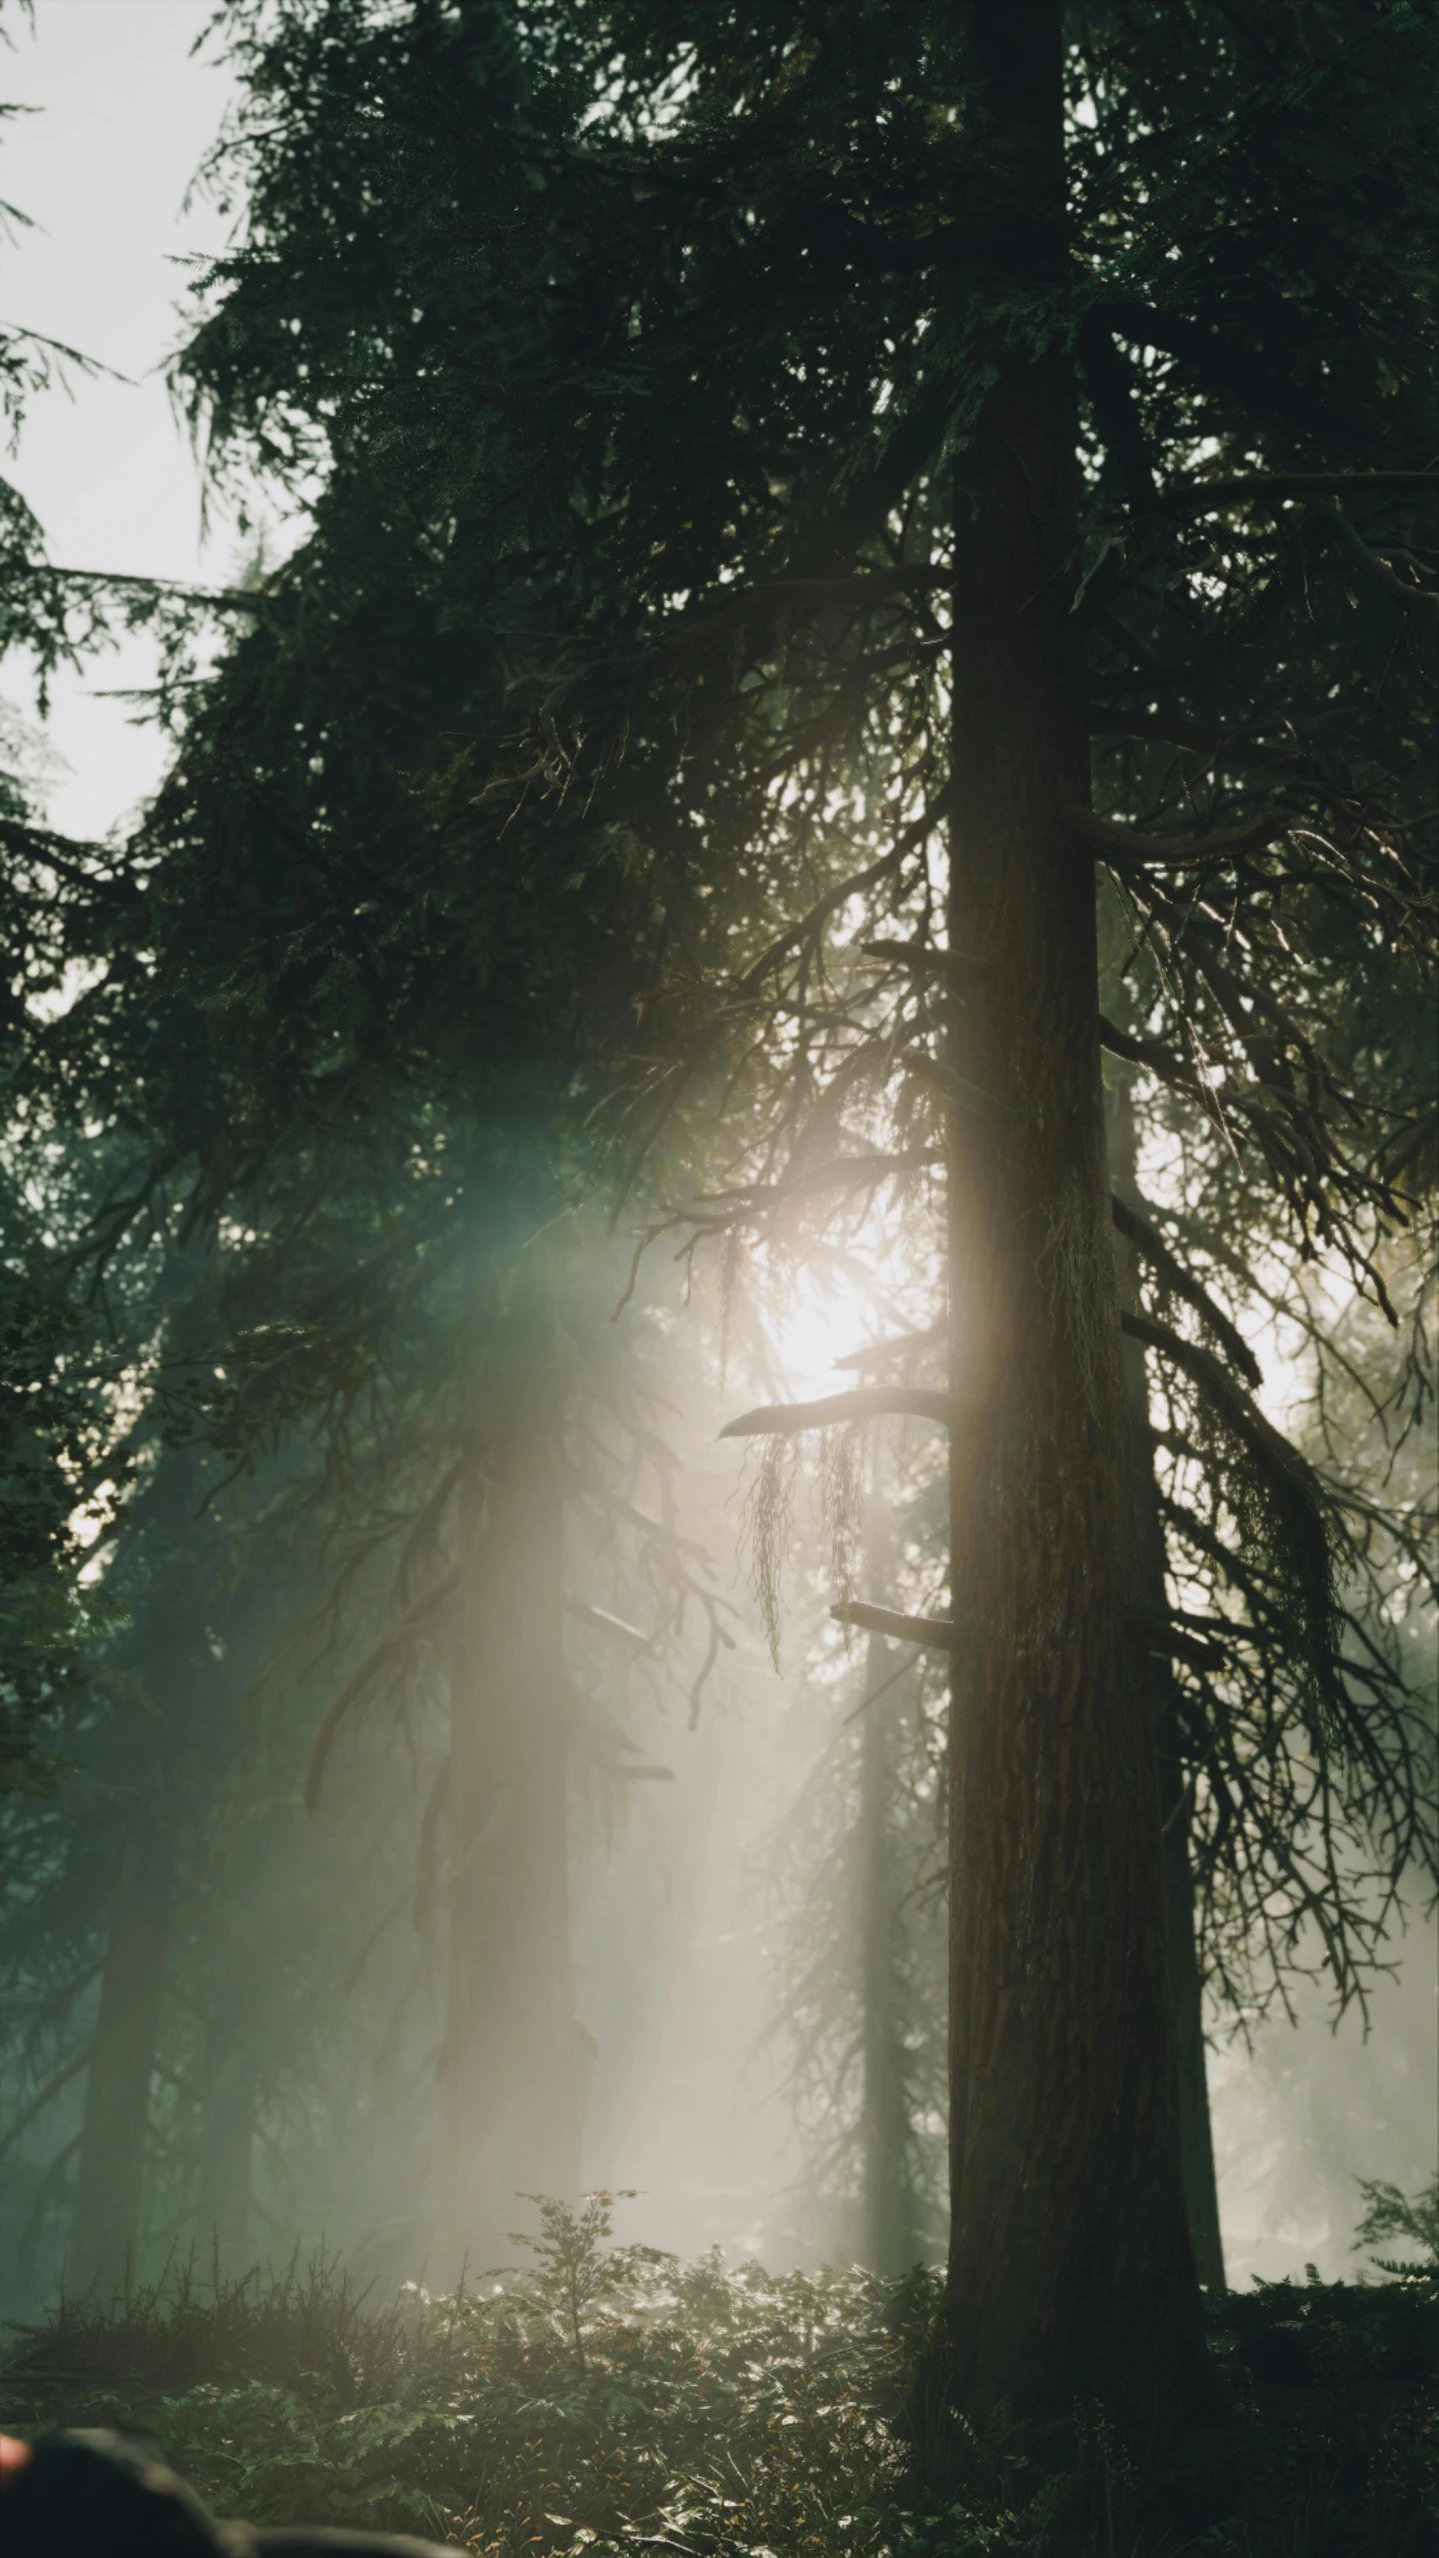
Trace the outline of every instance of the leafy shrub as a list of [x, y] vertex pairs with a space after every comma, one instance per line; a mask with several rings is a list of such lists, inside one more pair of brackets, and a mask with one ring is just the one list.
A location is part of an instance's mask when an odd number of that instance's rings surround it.
[[1075, 2558], [1422, 2558], [1439, 2523], [1439, 2427], [1433, 2305], [1410, 2284], [1265, 2286], [1216, 2310], [1213, 2346], [1230, 2379], [1235, 2419], [1190, 2457], [1160, 2463], [1120, 2440], [1103, 2409], [1080, 2409], [1060, 2441], [1033, 2438], [1003, 2415], [971, 2427], [946, 2404], [938, 2288], [926, 2275], [889, 2285], [856, 2270], [781, 2275], [609, 2245], [611, 2197], [592, 2195], [577, 2213], [545, 2201], [526, 2269], [437, 2300], [412, 2287], [386, 2308], [359, 2296], [329, 2261], [232, 2282], [185, 2268], [110, 2305], [65, 2303], [46, 2328], [22, 2330], [0, 2370], [0, 2410], [9, 2424], [114, 2423], [147, 2429], [217, 2510], [260, 2521], [327, 2522], [415, 2530], [496, 2558], [1004, 2558], [1023, 2551]]
[[1366, 2208], [1355, 2235], [1354, 2247], [1375, 2247], [1397, 2239], [1405, 2240], [1420, 2251], [1417, 2260], [1374, 2257], [1379, 2269], [1400, 2280], [1418, 2275], [1439, 2276], [1439, 2174], [1412, 2200], [1392, 2184], [1379, 2180], [1358, 2180]]

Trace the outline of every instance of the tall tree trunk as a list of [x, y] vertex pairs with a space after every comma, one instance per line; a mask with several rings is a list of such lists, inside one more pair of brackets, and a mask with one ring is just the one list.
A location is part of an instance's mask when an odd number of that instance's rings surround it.
[[[1189, 1804], [1185, 1784], [1177, 1681], [1168, 1658], [1151, 1653], [1149, 1669], [1159, 1785], [1164, 1895], [1164, 1942], [1177, 2045], [1181, 2164], [1186, 2208], [1199, 2279], [1210, 2290], [1223, 2291], [1225, 2275], [1205, 2059], [1202, 1989], [1195, 1929], [1193, 1885], [1189, 1852]], [[1136, 1545], [1136, 1594], [1139, 1607], [1149, 1617], [1163, 1616], [1168, 1607], [1166, 1542], [1154, 1466], [1145, 1355], [1141, 1344], [1125, 1338], [1123, 1353]], [[1126, 1076], [1112, 1088], [1109, 1116], [1111, 1177], [1115, 1192], [1142, 1213], [1144, 1205], [1137, 1186], [1135, 1134], [1130, 1086]], [[1125, 1302], [1137, 1303], [1135, 1253], [1115, 1238]]]
[[201, 2136], [201, 2162], [196, 2209], [197, 2236], [202, 2251], [211, 2247], [222, 2269], [242, 2271], [249, 2261], [254, 2136], [257, 2101], [257, 2071], [253, 2040], [242, 2024], [241, 2029], [213, 2027], [206, 2047]]
[[[910, 2127], [901, 2030], [901, 1988], [896, 1960], [897, 1888], [893, 1850], [894, 1788], [893, 1696], [884, 1690], [893, 1668], [891, 1648], [882, 1635], [871, 1634], [866, 1647], [864, 1697], [878, 1701], [866, 1704], [860, 1718], [859, 1872], [862, 1981], [862, 2243], [864, 2262], [881, 2275], [896, 2277], [908, 2271], [917, 2253], [909, 2168]], [[867, 1549], [868, 1584], [878, 1595], [886, 1589], [888, 1540], [884, 1531], [882, 1467], [877, 1453], [872, 1481]]]
[[[1088, 744], [1071, 614], [1076, 527], [1076, 415], [1070, 363], [1010, 356], [959, 467], [955, 532], [953, 817], [950, 944], [980, 963], [952, 1012], [951, 1064], [999, 1104], [994, 1118], [955, 1105], [949, 1144], [953, 1384], [986, 1397], [983, 1419], [952, 1441], [953, 1612], [974, 1630], [954, 1684], [951, 1723], [951, 2250], [947, 2282], [960, 2399], [1054, 2416], [1083, 2396], [1133, 2408], [1171, 2400], [1204, 2371], [1199, 2299], [1181, 2191], [1175, 2053], [1163, 1958], [1160, 1824], [1145, 1659], [1126, 1617], [1133, 1580], [1128, 1454], [1100, 1072], [1094, 879], [1067, 812], [1088, 799]], [[990, 107], [991, 210], [970, 248], [997, 294], [1064, 289], [1061, 11], [1056, 0], [971, 0], [971, 41]]]
[[563, 1415], [554, 1332], [538, 1310], [509, 1318], [492, 1348], [482, 1381], [486, 1402], [469, 1491], [465, 1584], [452, 1680], [448, 2005], [441, 2101], [438, 2268], [443, 2280], [506, 2261], [515, 2222], [534, 2218], [515, 2197], [530, 2192], [573, 2198], [579, 2183], [579, 2054], [569, 1929], [563, 1606]]
[[138, 2247], [146, 2145], [175, 1875], [173, 1833], [160, 1824], [135, 1827], [122, 1845], [115, 1872], [109, 1934], [94, 2045], [87, 2079], [72, 2224], [65, 2259], [65, 2288], [72, 2295], [94, 2290], [105, 2299], [125, 2281]]
[[121, 1650], [121, 1663], [139, 1674], [154, 1718], [136, 1733], [146, 1755], [129, 1769], [134, 1791], [122, 1811], [112, 1876], [107, 1948], [83, 2118], [65, 2280], [70, 2291], [113, 2287], [137, 2256], [151, 2093], [179, 1859], [178, 1832], [185, 1790], [182, 1764], [196, 1724], [199, 1692], [215, 1671], [205, 1632], [214, 1526], [194, 1522], [201, 1478], [191, 1451], [163, 1451], [153, 1478], [132, 1514], [148, 1578], [133, 1634]]
[[[861, 1916], [863, 1981], [862, 2225], [864, 2262], [881, 2275], [896, 2277], [908, 2270], [915, 2253], [908, 2168], [909, 2132], [895, 1959], [896, 1893], [892, 1850], [893, 1770], [886, 1697], [862, 1716], [860, 1789]], [[890, 1651], [882, 1637], [870, 1636], [866, 1653], [867, 1694], [873, 1694], [890, 1674]]]

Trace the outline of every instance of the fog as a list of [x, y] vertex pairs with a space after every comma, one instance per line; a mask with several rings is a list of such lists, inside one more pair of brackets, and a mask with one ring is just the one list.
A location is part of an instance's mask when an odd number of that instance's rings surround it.
[[[569, 1789], [569, 1888], [575, 2015], [584, 2090], [579, 2179], [622, 2192], [618, 2232], [689, 2257], [711, 2248], [778, 2267], [849, 2257], [858, 2245], [854, 2094], [840, 2086], [828, 2126], [797, 2106], [796, 1947], [817, 1890], [858, 1997], [858, 1937], [848, 1938], [834, 1765], [853, 1770], [857, 1712], [898, 1715], [904, 1687], [864, 1709], [864, 1647], [841, 1650], [823, 1604], [829, 1567], [816, 1485], [801, 1486], [786, 1585], [780, 1670], [770, 1660], [745, 1572], [746, 1463], [717, 1427], [754, 1389], [741, 1374], [720, 1383], [699, 1320], [667, 1337], [679, 1526], [707, 1552], [734, 1638], [694, 1712], [678, 1659], [614, 1663], [581, 1632], [569, 1638], [571, 1673], [599, 1698], [642, 1778], [617, 1784], [578, 1760]], [[167, 2141], [185, 2155], [202, 2139], [204, 2053], [188, 2012], [237, 1979], [256, 2002], [254, 2141], [247, 2158], [251, 2203], [227, 2261], [327, 2248], [380, 2284], [454, 2279], [436, 2239], [434, 2170], [444, 1997], [443, 1930], [422, 1959], [408, 1921], [434, 1749], [422, 1720], [405, 1746], [383, 1701], [336, 1740], [317, 1814], [299, 1810], [299, 1784], [316, 1723], [356, 1645], [324, 1651], [291, 1686], [262, 1675], [243, 1702], [232, 1768], [218, 1776], [217, 1846], [199, 1857], [186, 1890], [162, 2044], [174, 2090], [157, 2081]], [[1353, 2012], [1333, 2031], [1322, 1990], [1301, 1989], [1297, 2024], [1271, 2015], [1246, 2038], [1216, 2016], [1210, 2080], [1228, 2278], [1353, 2275], [1359, 2177], [1420, 2187], [1436, 2141], [1436, 1962], [1433, 1924], [1418, 1912], [1392, 1950], [1398, 1977], [1371, 1987], [1368, 2026]], [[30, 2316], [58, 2282], [67, 2242], [63, 2214], [31, 2218], [46, 2163], [80, 2131], [80, 2090], [72, 2084], [9, 2156], [3, 2182], [3, 2315]], [[143, 2274], [207, 2245], [193, 2182], [153, 2182]], [[942, 2032], [943, 1952], [906, 1902], [921, 1989]], [[818, 1364], [771, 1373], [793, 1392], [830, 1382]], [[943, 2232], [941, 2194], [929, 2203], [930, 2253]], [[895, 1443], [923, 1454], [926, 1434], [898, 1425]]]
[[[627, 2190], [619, 2231], [675, 2252], [812, 2264], [855, 2246], [854, 2175], [796, 2115], [797, 2028], [787, 2012], [818, 1771], [864, 1696], [862, 1645], [843, 1656], [829, 1624], [818, 1492], [800, 1502], [779, 1668], [772, 1664], [745, 1568], [745, 1459], [717, 1436], [726, 1416], [760, 1392], [830, 1389], [852, 1311], [785, 1336], [781, 1309], [770, 1377], [741, 1360], [721, 1379], [714, 1313], [664, 1304], [680, 1531], [705, 1549], [735, 1637], [692, 1714], [687, 1667], [665, 1653], [599, 1675], [636, 1767], [663, 1771], [614, 1786], [576, 1780], [569, 1808], [571, 1955], [585, 2091], [579, 2168], [583, 2185]], [[35, 402], [15, 475], [66, 563], [185, 578], [222, 574], [236, 540], [223, 516], [202, 540], [198, 472], [154, 371], [175, 336], [176, 259], [215, 243], [216, 217], [180, 203], [225, 104], [224, 74], [188, 57], [208, 0], [39, 0], [34, 38], [17, 21], [5, 67], [7, 93], [43, 110], [7, 132], [4, 193], [44, 227], [9, 253], [8, 312], [114, 366], [139, 386], [73, 377]], [[251, 1827], [208, 1872], [255, 1945], [262, 2011], [254, 2195], [243, 2243], [249, 2253], [332, 2246], [386, 2282], [435, 2278], [431, 2176], [442, 1983], [414, 1973], [406, 1920], [381, 1939], [356, 1991], [343, 1986], [361, 1946], [343, 1925], [347, 1894], [404, 1901], [434, 1745], [420, 1712], [412, 1764], [373, 1716], [335, 1746], [333, 1779], [351, 1828], [327, 1806], [309, 1823], [297, 1806], [306, 1747], [340, 1674], [310, 1665], [302, 1682], [247, 1686], [240, 1721]], [[1209, 2075], [1228, 2278], [1352, 2274], [1359, 2178], [1420, 2186], [1439, 2156], [1439, 1943], [1432, 1914], [1418, 1904], [1390, 1949], [1396, 1973], [1334, 2027], [1322, 1985], [1243, 2032], [1216, 2015]], [[118, 826], [159, 777], [161, 745], [107, 689], [144, 685], [150, 661], [137, 641], [97, 670], [61, 679], [36, 757], [56, 827], [97, 837]], [[28, 2219], [50, 2159], [80, 2130], [82, 2086], [73, 2082], [9, 2154], [0, 2245], [0, 2315], [27, 2316], [55, 2288], [66, 2243], [62, 2221]], [[205, 2236], [194, 2199], [157, 2213], [142, 2272]], [[181, 2080], [200, 2047], [176, 2012], [172, 2054]], [[276, 1910], [288, 1940], [265, 1955]]]

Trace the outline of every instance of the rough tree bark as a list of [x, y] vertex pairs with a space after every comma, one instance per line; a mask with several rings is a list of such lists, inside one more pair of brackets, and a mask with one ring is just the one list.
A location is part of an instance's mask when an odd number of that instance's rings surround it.
[[108, 1940], [93, 2050], [87, 2078], [72, 2223], [65, 2259], [65, 2289], [72, 2297], [93, 2290], [104, 2300], [123, 2285], [137, 2254], [151, 2095], [170, 1930], [175, 1873], [173, 1835], [157, 1822], [137, 1825], [123, 1841], [116, 1862]]
[[572, 2199], [579, 2183], [579, 2056], [569, 1928], [563, 1603], [563, 1413], [557, 1342], [541, 1307], [509, 1317], [492, 1344], [481, 1383], [462, 1545], [467, 1555], [452, 1678], [447, 2036], [442, 2077], [437, 2269], [443, 2280], [512, 2259], [507, 2233], [534, 2216], [515, 2197], [532, 2191]]
[[[900, 2031], [901, 2000], [896, 1961], [897, 1888], [892, 1843], [894, 1804], [893, 1694], [886, 1688], [893, 1671], [893, 1650], [882, 1634], [871, 1633], [866, 1644], [863, 1696], [871, 1700], [860, 1716], [859, 1870], [862, 1986], [861, 2212], [863, 2261], [879, 2274], [896, 2278], [910, 2269], [918, 2255], [908, 2163], [909, 2119]], [[870, 1588], [881, 1594], [886, 1586], [887, 1540], [884, 1533], [882, 1467], [877, 1456], [871, 1487], [867, 1567]]]
[[64, 2282], [71, 2293], [95, 2288], [103, 2295], [122, 2281], [138, 2250], [149, 2114], [178, 1862], [179, 1762], [187, 1745], [200, 1683], [215, 1674], [206, 1635], [207, 1559], [201, 1551], [214, 1532], [194, 1526], [200, 1479], [192, 1453], [176, 1449], [162, 1453], [152, 1484], [136, 1505], [135, 1522], [154, 1555], [146, 1596], [120, 1660], [139, 1675], [156, 1719], [144, 1737], [149, 1769], [138, 1774], [133, 1802], [123, 1813], [112, 1872], [107, 1948], [82, 2125]]
[[[1174, 2401], [1204, 2370], [1198, 2292], [1181, 2188], [1174, 2045], [1163, 1959], [1160, 1823], [1145, 1658], [1126, 1620], [1133, 1579], [1127, 1436], [1101, 1088], [1093, 863], [1067, 812], [1089, 798], [1088, 750], [1071, 616], [1076, 540], [1076, 416], [1072, 365], [1017, 350], [1007, 359], [957, 474], [953, 649], [955, 707], [950, 941], [984, 963], [951, 1021], [951, 1063], [1005, 1106], [995, 1124], [955, 1108], [949, 1138], [952, 1388], [982, 1386], [991, 1407], [983, 1424], [952, 1432], [953, 1612], [975, 1629], [955, 1679], [951, 1724], [951, 2243], [948, 2284], [955, 2389], [962, 2403], [1062, 2415], [1080, 2397], [1138, 2409]], [[971, 0], [970, 37], [992, 115], [990, 212], [968, 244], [994, 289], [1041, 290], [1064, 274], [1061, 12], [1057, 0]]]
[[220, 2265], [229, 2271], [242, 2271], [249, 2259], [254, 2137], [257, 2106], [257, 2068], [253, 2040], [242, 2024], [240, 2030], [213, 2028], [206, 2044], [201, 2159], [196, 2208], [197, 2230], [201, 2249], [211, 2249]]
[[[1170, 1660], [1151, 1652], [1149, 1668], [1159, 1790], [1163, 1870], [1165, 1950], [1176, 2037], [1182, 2181], [1197, 2272], [1206, 2289], [1223, 2291], [1225, 2274], [1205, 2058], [1202, 1988], [1195, 1928], [1193, 1884], [1189, 1851], [1189, 1815], [1181, 1742], [1178, 1687]], [[1126, 1337], [1122, 1344], [1135, 1536], [1136, 1602], [1151, 1622], [1167, 1613], [1166, 1547], [1151, 1437], [1148, 1384], [1143, 1344]], [[1109, 1113], [1111, 1181], [1116, 1194], [1144, 1215], [1146, 1208], [1138, 1189], [1132, 1099], [1126, 1075], [1112, 1084]], [[1127, 1304], [1137, 1303], [1136, 1252], [1116, 1239], [1122, 1293]]]

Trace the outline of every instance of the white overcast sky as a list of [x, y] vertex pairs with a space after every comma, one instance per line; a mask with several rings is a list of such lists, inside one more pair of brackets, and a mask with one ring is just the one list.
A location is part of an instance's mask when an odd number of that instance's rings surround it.
[[[218, 217], [204, 203], [182, 210], [193, 173], [220, 125], [231, 88], [224, 70], [190, 51], [212, 13], [211, 0], [36, 0], [31, 22], [15, 0], [0, 5], [0, 97], [33, 111], [7, 120], [0, 142], [0, 197], [31, 220], [0, 249], [0, 318], [71, 344], [129, 378], [78, 380], [33, 402], [18, 456], [2, 465], [41, 519], [52, 559], [70, 565], [187, 579], [226, 574], [236, 545], [222, 524], [201, 552], [199, 478], [184, 430], [175, 422], [159, 370], [180, 332], [175, 307], [185, 285], [183, 259], [220, 244]], [[83, 676], [56, 684], [49, 743], [65, 761], [45, 793], [50, 823], [73, 834], [104, 835], [155, 785], [163, 758], [159, 737], [134, 724], [134, 707], [104, 696], [109, 688], [145, 685], [154, 660], [142, 642], [93, 661]], [[28, 708], [23, 679], [8, 667], [0, 686], [17, 707]]]

